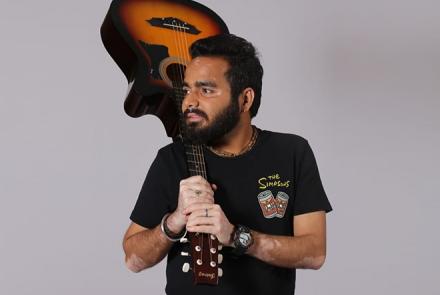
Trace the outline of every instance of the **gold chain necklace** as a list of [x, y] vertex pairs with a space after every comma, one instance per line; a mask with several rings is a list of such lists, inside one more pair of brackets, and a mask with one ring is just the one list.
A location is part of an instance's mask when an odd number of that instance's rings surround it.
[[256, 142], [258, 135], [258, 129], [254, 126], [252, 126], [252, 134], [251, 138], [249, 142], [240, 152], [236, 153], [232, 153], [224, 151], [221, 151], [217, 150], [211, 146], [206, 146], [209, 150], [218, 155], [224, 157], [235, 157], [243, 154], [247, 152], [252, 149]]

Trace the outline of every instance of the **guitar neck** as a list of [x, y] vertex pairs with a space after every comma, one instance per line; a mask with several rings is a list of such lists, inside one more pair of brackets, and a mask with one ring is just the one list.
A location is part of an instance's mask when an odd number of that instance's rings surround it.
[[[182, 135], [188, 168], [190, 176], [195, 176], [199, 175], [207, 179], [207, 175], [202, 145], [196, 145], [189, 143], [185, 140], [185, 137], [183, 125], [185, 124], [182, 112], [178, 111], [179, 115], [180, 133]], [[182, 103], [184, 97], [184, 93], [182, 87], [182, 81], [177, 80], [173, 82], [173, 92], [175, 100], [176, 107], [177, 111], [181, 109]]]
[[207, 173], [204, 158], [203, 149], [202, 145], [196, 145], [185, 143], [184, 144], [184, 145], [188, 169], [190, 176], [195, 176], [199, 175], [206, 179], [207, 179]]

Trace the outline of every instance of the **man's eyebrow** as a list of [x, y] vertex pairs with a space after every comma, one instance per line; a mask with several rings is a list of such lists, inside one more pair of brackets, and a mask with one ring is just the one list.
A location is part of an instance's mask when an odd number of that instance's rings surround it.
[[184, 81], [182, 85], [184, 87], [189, 87], [189, 84], [188, 83]]
[[196, 81], [195, 86], [198, 87], [207, 87], [205, 86], [212, 87], [217, 87], [217, 84], [215, 82], [211, 81]]

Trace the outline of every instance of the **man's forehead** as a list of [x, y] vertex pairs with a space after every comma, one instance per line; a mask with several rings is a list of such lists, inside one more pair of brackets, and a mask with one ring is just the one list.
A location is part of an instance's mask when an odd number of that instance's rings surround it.
[[224, 76], [229, 67], [228, 62], [224, 59], [220, 57], [197, 57], [190, 62], [187, 67], [185, 73], [185, 80], [189, 79], [192, 80], [196, 79], [196, 80], [200, 79], [207, 80], [217, 77]]
[[227, 66], [227, 62], [226, 59], [220, 56], [200, 56], [195, 58], [190, 61], [190, 64], [204, 65], [215, 64], [223, 64]]

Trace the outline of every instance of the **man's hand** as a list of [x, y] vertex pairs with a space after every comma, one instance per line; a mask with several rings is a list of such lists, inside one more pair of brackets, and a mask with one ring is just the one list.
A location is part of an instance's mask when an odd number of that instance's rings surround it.
[[231, 236], [235, 226], [231, 224], [225, 215], [220, 205], [211, 203], [194, 203], [187, 207], [183, 212], [185, 214], [190, 214], [186, 226], [187, 230], [191, 232], [196, 232], [212, 234], [216, 236], [220, 243], [226, 246], [232, 246], [232, 241]]
[[176, 209], [167, 219], [167, 227], [174, 233], [178, 233], [182, 231], [187, 223], [189, 213], [185, 213], [186, 208], [192, 205], [199, 204], [205, 204], [209, 205], [214, 204], [214, 191], [217, 187], [213, 184], [209, 184], [202, 176], [193, 176], [180, 181], [179, 195], [178, 200], [178, 205]]

